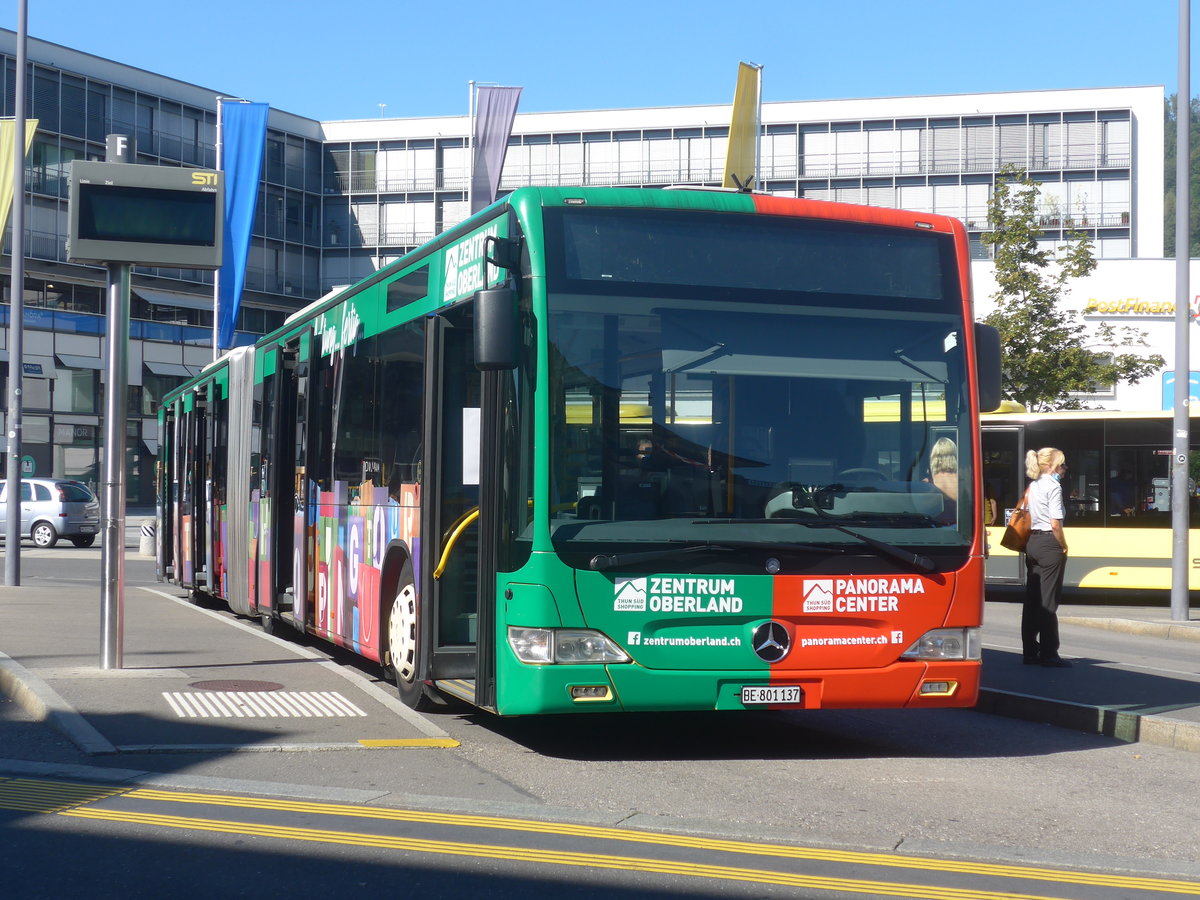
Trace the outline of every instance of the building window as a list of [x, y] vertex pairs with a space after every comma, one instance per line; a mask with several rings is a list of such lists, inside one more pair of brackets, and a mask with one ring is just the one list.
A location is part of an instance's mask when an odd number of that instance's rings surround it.
[[55, 412], [93, 414], [98, 412], [97, 402], [100, 391], [98, 370], [90, 368], [76, 368], [58, 367], [53, 395], [53, 408]]

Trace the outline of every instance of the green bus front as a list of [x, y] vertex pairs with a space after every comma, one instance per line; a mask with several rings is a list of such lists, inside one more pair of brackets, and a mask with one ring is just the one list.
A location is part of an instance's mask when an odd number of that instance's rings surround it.
[[442, 529], [436, 618], [453, 621], [450, 581], [478, 576], [476, 619], [478, 656], [451, 678], [435, 646], [427, 683], [503, 714], [621, 710], [970, 706], [978, 694], [983, 571], [978, 485], [978, 404], [965, 237], [960, 224], [943, 217], [711, 191], [520, 190], [509, 198], [509, 235], [522, 239], [520, 259], [508, 260], [519, 311], [520, 363], [482, 374], [479, 518]]

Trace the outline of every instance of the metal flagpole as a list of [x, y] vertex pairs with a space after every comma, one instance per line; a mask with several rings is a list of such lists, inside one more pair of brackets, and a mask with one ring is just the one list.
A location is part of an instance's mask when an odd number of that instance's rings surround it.
[[1190, 0], [1179, 0], [1179, 7], [1176, 174], [1176, 221], [1175, 250], [1176, 262], [1175, 369], [1173, 431], [1173, 464], [1171, 468], [1171, 502], [1173, 537], [1171, 594], [1172, 620], [1186, 620], [1189, 616], [1189, 524], [1190, 498], [1189, 494], [1190, 396], [1190, 189]]
[[20, 586], [20, 516], [15, 512], [19, 507], [21, 492], [22, 419], [23, 415], [22, 381], [23, 375], [24, 257], [25, 155], [26, 132], [25, 97], [27, 34], [27, 0], [18, 0], [18, 33], [15, 87], [14, 158], [10, 295], [9, 372], [9, 395], [7, 429], [8, 449], [6, 468], [9, 513], [6, 522], [5, 585]]
[[756, 108], [755, 137], [755, 161], [754, 184], [751, 190], [762, 190], [761, 147], [762, 118], [761, 114], [762, 92], [762, 65], [756, 65], [758, 70]]
[[469, 95], [467, 133], [467, 208], [469, 217], [471, 211], [473, 195], [474, 159], [474, 133], [476, 82], [472, 79], [469, 83]]
[[[220, 355], [219, 335], [220, 311], [220, 269], [215, 269], [214, 274], [213, 303], [212, 356], [214, 362]], [[216, 130], [215, 169], [220, 172], [223, 167], [222, 126], [222, 114], [225, 97], [220, 96], [216, 97]]]

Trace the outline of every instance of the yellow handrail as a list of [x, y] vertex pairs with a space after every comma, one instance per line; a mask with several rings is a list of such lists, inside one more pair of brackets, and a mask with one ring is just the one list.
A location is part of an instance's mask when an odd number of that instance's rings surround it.
[[451, 552], [458, 538], [467, 527], [479, 517], [480, 508], [476, 506], [462, 515], [452, 528], [438, 565], [433, 573], [433, 579], [440, 579], [445, 569]]

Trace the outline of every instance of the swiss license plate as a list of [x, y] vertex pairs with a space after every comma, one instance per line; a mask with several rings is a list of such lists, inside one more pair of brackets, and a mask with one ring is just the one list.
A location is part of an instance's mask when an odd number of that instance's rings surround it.
[[774, 704], [798, 704], [802, 702], [803, 692], [800, 686], [771, 685], [773, 686], [742, 686], [741, 691], [741, 701], [743, 705]]
[[84, 525], [79, 527], [82, 533], [92, 533], [95, 531], [95, 527], [90, 525]]

